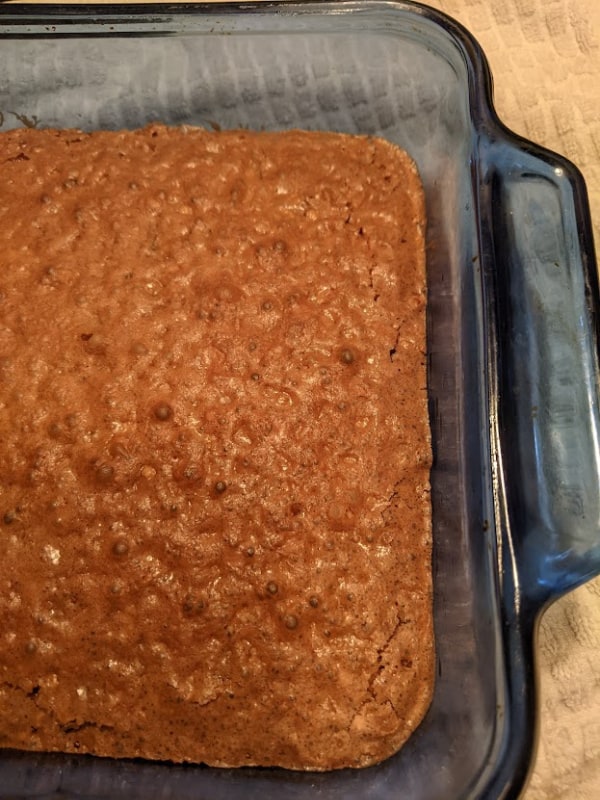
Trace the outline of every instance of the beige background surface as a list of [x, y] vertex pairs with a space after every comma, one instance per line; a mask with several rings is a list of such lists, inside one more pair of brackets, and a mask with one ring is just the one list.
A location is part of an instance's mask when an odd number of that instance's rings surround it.
[[[596, 243], [600, 247], [600, 0], [429, 0], [429, 4], [457, 18], [478, 38], [489, 59], [495, 79], [496, 106], [503, 121], [519, 133], [567, 156], [577, 164], [586, 178], [591, 203]], [[541, 710], [540, 743], [533, 773], [523, 800], [597, 800], [600, 796], [600, 579], [594, 580], [558, 601], [543, 617], [539, 637], [540, 706]]]

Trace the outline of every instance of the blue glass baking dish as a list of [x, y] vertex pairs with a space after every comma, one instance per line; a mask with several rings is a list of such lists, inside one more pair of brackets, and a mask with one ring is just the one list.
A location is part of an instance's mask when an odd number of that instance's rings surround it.
[[516, 797], [526, 780], [535, 740], [534, 644], [537, 620], [549, 601], [600, 571], [600, 427], [598, 375], [598, 283], [584, 182], [573, 164], [509, 133], [493, 113], [490, 73], [480, 48], [466, 31], [444, 15], [408, 2], [333, 2], [111, 6], [8, 6], [0, 14], [0, 130], [22, 125], [92, 129], [137, 127], [150, 121], [274, 129], [299, 127], [381, 135], [407, 149], [419, 166], [426, 192], [428, 215], [428, 339], [430, 411], [435, 459], [432, 476], [437, 684], [432, 708], [415, 734], [397, 755], [377, 767], [320, 774], [268, 769], [224, 769], [5, 751], [0, 754], [0, 798], [229, 800], [356, 799], [448, 800]]

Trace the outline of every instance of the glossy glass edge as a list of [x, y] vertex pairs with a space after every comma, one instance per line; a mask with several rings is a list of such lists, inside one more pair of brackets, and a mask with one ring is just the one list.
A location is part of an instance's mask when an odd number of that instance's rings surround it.
[[[55, 21], [74, 25], [67, 35], [76, 35], [78, 23], [108, 26], [102, 33], [110, 35], [110, 20], [116, 23], [167, 22], [169, 16], [221, 16], [234, 13], [254, 15], [277, 14], [305, 14], [326, 15], [358, 12], [368, 4], [370, 14], [377, 10], [413, 12], [437, 25], [450, 36], [464, 59], [469, 79], [469, 108], [475, 134], [491, 143], [503, 144], [562, 170], [571, 187], [587, 297], [591, 312], [597, 364], [600, 354], [600, 293], [588, 197], [584, 179], [578, 168], [567, 159], [514, 133], [499, 118], [494, 108], [492, 75], [484, 52], [472, 34], [458, 22], [441, 12], [410, 0], [338, 0], [334, 2], [315, 0], [284, 0], [280, 2], [219, 2], [210, 3], [110, 4], [47, 5], [21, 4], [0, 7], [0, 38], [6, 25], [50, 24], [47, 30], [52, 37], [51, 26]], [[486, 348], [493, 490], [498, 536], [498, 569], [501, 582], [505, 665], [508, 682], [507, 711], [512, 735], [503, 742], [497, 760], [484, 766], [477, 785], [468, 791], [467, 798], [517, 798], [527, 780], [535, 748], [536, 687], [534, 657], [534, 644], [537, 627], [542, 611], [556, 596], [547, 596], [542, 603], [518, 602], [521, 592], [516, 542], [510, 526], [502, 471], [500, 441], [497, 426], [498, 342], [494, 305], [493, 265], [482, 264], [482, 278], [487, 305], [484, 311], [487, 325]], [[493, 261], [491, 206], [485, 197], [480, 164], [474, 164], [472, 182], [474, 194], [484, 200], [479, 207], [479, 234], [483, 252], [489, 252]], [[22, 34], [12, 31], [11, 35], [32, 35], [24, 30]]]

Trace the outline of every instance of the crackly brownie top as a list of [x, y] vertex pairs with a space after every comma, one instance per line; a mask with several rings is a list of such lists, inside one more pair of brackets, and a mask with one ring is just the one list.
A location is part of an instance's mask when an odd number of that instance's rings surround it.
[[371, 764], [397, 749], [421, 720], [432, 692], [430, 452], [426, 401], [424, 215], [423, 196], [414, 164], [401, 150], [382, 140], [322, 133], [211, 132], [154, 125], [135, 132], [17, 131], [0, 134], [0, 504], [1, 573], [0, 578], [0, 746], [239, 765], [254, 764], [320, 769]]

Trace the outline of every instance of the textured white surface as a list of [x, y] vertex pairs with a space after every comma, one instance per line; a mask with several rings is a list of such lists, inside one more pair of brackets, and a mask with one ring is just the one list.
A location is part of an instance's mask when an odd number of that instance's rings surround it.
[[[494, 75], [496, 104], [500, 117], [511, 129], [572, 159], [583, 172], [589, 191], [596, 244], [600, 246], [600, 17], [599, 0], [429, 0], [431, 5], [457, 18], [477, 37], [487, 54]], [[596, 579], [558, 601], [543, 617], [538, 642], [541, 694], [540, 699], [541, 717], [539, 750], [530, 783], [523, 800], [596, 800], [600, 795], [600, 579]]]

